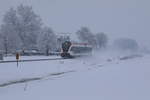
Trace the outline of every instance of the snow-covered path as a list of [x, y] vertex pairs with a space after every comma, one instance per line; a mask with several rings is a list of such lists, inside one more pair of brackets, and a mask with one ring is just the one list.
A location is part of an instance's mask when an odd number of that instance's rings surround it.
[[32, 62], [24, 62], [19, 64], [19, 68], [17, 68], [15, 63], [0, 64], [0, 83], [4, 83], [11, 80], [16, 80], [24, 78], [30, 78], [44, 76], [48, 74], [67, 71], [74, 71], [73, 73], [69, 73], [62, 75], [58, 77], [48, 77], [44, 79], [36, 81], [26, 83], [18, 84], [0, 88], [0, 98], [3, 100], [51, 100], [80, 100], [135, 100], [150, 100], [150, 62], [150, 55], [147, 56], [139, 57], [132, 59], [125, 60], [113, 59], [105, 59], [100, 57], [96, 58], [95, 57], [91, 58], [84, 58], [72, 59], [56, 61]]

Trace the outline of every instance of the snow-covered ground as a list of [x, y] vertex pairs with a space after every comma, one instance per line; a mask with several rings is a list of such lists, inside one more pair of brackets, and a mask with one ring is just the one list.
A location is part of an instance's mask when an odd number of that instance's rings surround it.
[[[19, 59], [22, 60], [27, 60], [32, 59], [30, 60], [35, 59], [47, 59], [56, 58], [60, 58], [60, 56], [31, 56], [33, 57], [29, 56], [20, 56]], [[7, 56], [9, 57], [4, 57], [4, 59], [2, 60], [7, 61], [12, 60], [16, 60], [16, 57], [14, 56]]]
[[[15, 63], [0, 63], [0, 100], [150, 100], [150, 55], [119, 55], [118, 56], [107, 53], [108, 54], [97, 54], [91, 57], [85, 57], [74, 59], [69, 59], [50, 61], [28, 62], [20, 62], [18, 68]], [[27, 59], [40, 58], [42, 57], [24, 57], [21, 59]], [[30, 81], [19, 83], [22, 79], [26, 80], [31, 79]], [[10, 58], [5, 58], [5, 60], [15, 59], [14, 57]], [[5, 84], [12, 82], [14, 84]], [[46, 56], [41, 58], [47, 58]], [[40, 78], [36, 80], [33, 79]]]

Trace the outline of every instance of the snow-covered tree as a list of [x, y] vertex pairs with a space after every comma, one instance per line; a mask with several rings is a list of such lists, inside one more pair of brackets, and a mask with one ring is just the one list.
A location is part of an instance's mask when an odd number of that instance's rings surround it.
[[34, 10], [33, 12], [32, 7], [28, 6], [20, 5], [20, 7], [19, 5], [17, 9], [18, 21], [19, 19], [17, 30], [20, 38], [22, 42], [22, 49], [31, 49], [36, 47], [37, 43], [37, 38], [41, 30], [41, 25], [42, 25], [40, 17], [34, 13]]
[[57, 49], [56, 48], [56, 36], [52, 29], [47, 27], [45, 27], [44, 29], [43, 27], [38, 43], [39, 43], [38, 46], [41, 51], [45, 52], [46, 55], [48, 55], [50, 51]]
[[2, 24], [0, 28], [1, 38], [2, 36], [3, 42], [2, 40], [3, 47], [6, 53], [10, 51], [14, 51], [18, 49], [35, 49], [37, 45], [37, 40], [38, 36], [41, 31], [41, 25], [42, 25], [40, 17], [33, 12], [32, 7], [28, 6], [21, 5], [19, 6], [18, 6], [16, 10], [12, 8], [10, 8], [9, 12], [8, 10], [4, 16]]
[[10, 8], [8, 12], [6, 12], [5, 16], [4, 14], [3, 22], [1, 26], [0, 31], [2, 41], [3, 49], [4, 49], [6, 54], [11, 51], [14, 51], [18, 49], [20, 45], [20, 41], [17, 33], [17, 25], [18, 21], [16, 13], [16, 12], [17, 11], [12, 8]]
[[81, 29], [76, 32], [77, 36], [81, 42], [86, 42], [90, 44], [95, 47], [96, 45], [96, 41], [95, 37], [92, 33], [89, 28], [85, 27], [81, 27]]
[[106, 34], [104, 33], [98, 33], [95, 35], [97, 43], [97, 48], [105, 48], [108, 42], [108, 38]]

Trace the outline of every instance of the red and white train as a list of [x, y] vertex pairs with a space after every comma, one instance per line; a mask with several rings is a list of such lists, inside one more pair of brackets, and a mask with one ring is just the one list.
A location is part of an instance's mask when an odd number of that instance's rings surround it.
[[86, 43], [72, 43], [69, 41], [65, 41], [67, 42], [62, 43], [61, 53], [61, 57], [66, 58], [71, 58], [79, 56], [91, 55], [92, 51], [92, 46]]

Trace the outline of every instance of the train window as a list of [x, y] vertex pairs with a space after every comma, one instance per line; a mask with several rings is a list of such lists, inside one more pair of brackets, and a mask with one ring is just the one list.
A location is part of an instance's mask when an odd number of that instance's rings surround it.
[[70, 51], [72, 51], [74, 53], [87, 53], [92, 51], [92, 48], [90, 47], [74, 47], [76, 46], [72, 47]]

